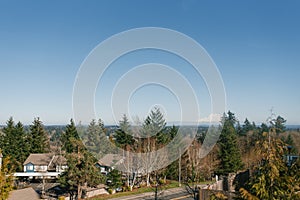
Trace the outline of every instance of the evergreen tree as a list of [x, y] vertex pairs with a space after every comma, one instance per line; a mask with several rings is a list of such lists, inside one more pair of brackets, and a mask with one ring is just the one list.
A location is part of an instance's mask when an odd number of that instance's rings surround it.
[[162, 131], [165, 127], [166, 126], [166, 122], [163, 115], [158, 107], [155, 107], [150, 113], [146, 119], [145, 121], [145, 125], [146, 125], [150, 128], [153, 133], [158, 133]]
[[174, 124], [169, 130], [168, 133], [169, 131], [170, 139], [173, 140], [175, 138], [178, 132], [178, 126], [177, 128]]
[[27, 136], [22, 123], [20, 122], [18, 122], [15, 127], [15, 128], [14, 132], [16, 149], [14, 151], [15, 156], [16, 160], [16, 171], [23, 171], [23, 164], [30, 153], [30, 147], [27, 142]]
[[[158, 161], [154, 161], [156, 158], [152, 156], [151, 152], [152, 152], [158, 149], [160, 145], [164, 145], [168, 140], [169, 136], [166, 132], [166, 122], [163, 115], [159, 109], [158, 107], [155, 107], [150, 113], [145, 120], [143, 124], [142, 133], [144, 137], [142, 141], [142, 145], [143, 151], [146, 155], [144, 159], [145, 161], [145, 169], [147, 176], [146, 182], [147, 186], [150, 186], [150, 173], [154, 165], [159, 165], [159, 163], [154, 163]], [[158, 174], [158, 172], [155, 173]]]
[[178, 174], [179, 169], [178, 164], [179, 166], [179, 159], [173, 162], [168, 166], [167, 165], [166, 171], [166, 175], [168, 179], [173, 180], [178, 180], [179, 172]]
[[95, 122], [97, 121], [93, 119], [90, 123], [87, 129], [87, 133], [83, 135], [85, 137], [82, 137], [84, 143], [88, 150], [93, 153], [93, 155], [99, 158], [103, 157], [103, 154], [105, 154], [108, 152], [112, 152], [113, 150], [113, 146], [109, 140], [106, 135], [106, 129], [105, 129], [103, 121], [100, 119], [99, 118], [98, 123]]
[[100, 140], [100, 128], [97, 124], [95, 119], [93, 119], [90, 123], [87, 129], [87, 134], [84, 134], [84, 138], [83, 138], [85, 146], [86, 146], [89, 151], [95, 152], [99, 152]]
[[257, 128], [257, 127], [254, 121], [252, 123], [252, 129], [250, 130], [256, 130]]
[[72, 118], [70, 121], [70, 124], [67, 125], [66, 128], [65, 132], [62, 134], [62, 138], [61, 139], [63, 146], [63, 150], [65, 150], [67, 154], [68, 153], [76, 152], [77, 148], [77, 144], [72, 142], [79, 140], [79, 136], [74, 122]]
[[252, 126], [248, 119], [246, 118], [244, 122], [243, 129], [243, 133], [246, 134], [251, 130], [252, 130]]
[[130, 146], [134, 143], [134, 139], [132, 135], [131, 128], [129, 121], [126, 115], [123, 115], [122, 121], [121, 119], [119, 122], [119, 128], [115, 131], [114, 135], [115, 139], [116, 145], [122, 148], [129, 149], [129, 145]]
[[228, 110], [227, 117], [225, 113], [224, 114], [226, 121], [228, 121], [230, 124], [235, 125], [237, 121], [236, 116], [235, 118], [234, 112], [233, 114], [230, 110], [229, 112]]
[[150, 134], [152, 136], [156, 136], [156, 141], [157, 139], [158, 144], [166, 144], [167, 142], [170, 138], [165, 129], [166, 127], [166, 122], [163, 115], [158, 107], [155, 107], [150, 113], [147, 117], [144, 123], [144, 129], [149, 138]]
[[109, 186], [114, 189], [122, 186], [123, 182], [122, 184], [122, 176], [120, 172], [118, 170], [114, 169], [107, 175], [107, 179], [111, 181], [111, 184]]
[[126, 164], [124, 164], [125, 167], [127, 171], [126, 176], [127, 176], [127, 180], [126, 185], [129, 186], [133, 186], [134, 182], [134, 180], [132, 181], [132, 185], [131, 185], [130, 184], [130, 176], [132, 175], [133, 178], [134, 174], [129, 171], [132, 171], [133, 161], [130, 156], [129, 151], [134, 149], [134, 143], [135, 141], [133, 136], [132, 135], [132, 129], [128, 119], [126, 115], [123, 115], [122, 121], [121, 119], [119, 122], [119, 128], [115, 131], [114, 135], [115, 139], [115, 142], [117, 146], [122, 148], [127, 151], [122, 153], [127, 156], [126, 157]]
[[243, 128], [240, 124], [240, 123], [238, 120], [236, 127], [236, 131], [238, 135], [245, 135]]
[[104, 122], [100, 119], [98, 120], [98, 124], [100, 131], [100, 136], [101, 136], [104, 137], [102, 136], [107, 137], [107, 130], [104, 125]]
[[288, 153], [293, 154], [297, 154], [297, 149], [295, 148], [295, 144], [293, 139], [291, 135], [292, 134], [289, 134], [285, 141], [286, 144], [288, 145], [289, 151]]
[[269, 132], [269, 127], [264, 123], [262, 123], [260, 128], [260, 132], [263, 133], [265, 132]]
[[229, 111], [227, 116], [225, 113], [222, 120], [223, 126], [219, 140], [220, 151], [219, 152], [220, 165], [218, 170], [216, 171], [221, 174], [226, 175], [232, 172], [236, 172], [241, 169], [242, 169], [243, 165], [241, 158], [241, 155], [238, 147], [237, 140], [237, 135], [236, 131], [234, 127], [236, 120], [234, 114]]
[[35, 118], [32, 125], [30, 125], [30, 133], [29, 131], [30, 137], [30, 153], [44, 153], [49, 152], [50, 148], [48, 135], [45, 130], [43, 125], [39, 118]]
[[[101, 152], [105, 154], [109, 153], [114, 152], [116, 151], [116, 147], [114, 143], [112, 142], [108, 136], [107, 130], [104, 125], [104, 123], [100, 118], [98, 121], [99, 131], [100, 139], [99, 146], [101, 146]], [[101, 154], [98, 155], [102, 156]]]
[[4, 156], [9, 156], [14, 155], [14, 152], [13, 152], [15, 148], [12, 148], [15, 143], [14, 139], [15, 125], [12, 117], [11, 116], [7, 122], [6, 121], [6, 125], [3, 129], [3, 135], [1, 135], [1, 146], [2, 152]]
[[[65, 156], [67, 160], [68, 168], [62, 175], [59, 179], [59, 181], [65, 189], [67, 189], [72, 196], [73, 193], [77, 194], [78, 199], [82, 198], [82, 195], [84, 186], [95, 187], [100, 183], [104, 183], [104, 178], [99, 169], [95, 165], [97, 161], [90, 152], [88, 152], [80, 139], [75, 125], [73, 120], [71, 119], [69, 124], [66, 126], [66, 130], [63, 134], [61, 140], [62, 140], [63, 148], [65, 151]], [[94, 119], [91, 123], [90, 129], [93, 133], [97, 134], [97, 130], [96, 125]]]
[[292, 137], [291, 134], [289, 134], [286, 140], [286, 143], [289, 145], [294, 146], [294, 142]]
[[13, 165], [16, 171], [23, 171], [23, 163], [29, 154], [28, 143], [27, 145], [26, 138], [26, 134], [23, 126], [21, 122], [19, 122], [15, 125], [12, 117], [7, 122], [5, 127], [3, 129], [3, 135], [1, 135], [1, 139], [0, 146], [3, 150], [3, 155], [6, 157], [10, 157], [10, 161], [11, 165]]
[[75, 145], [77, 147], [77, 151], [72, 153], [66, 153], [65, 156], [67, 159], [68, 169], [60, 176], [59, 181], [61, 184], [71, 195], [75, 193], [78, 199], [82, 198], [83, 191], [85, 187], [83, 186], [95, 187], [101, 183], [104, 183], [105, 179], [100, 170], [96, 166], [96, 159], [86, 150], [81, 141], [73, 138], [71, 140]]
[[275, 121], [275, 127], [277, 135], [279, 133], [280, 133], [284, 132], [286, 128], [285, 124], [286, 122], [286, 121], [283, 117], [279, 116], [278, 116]]

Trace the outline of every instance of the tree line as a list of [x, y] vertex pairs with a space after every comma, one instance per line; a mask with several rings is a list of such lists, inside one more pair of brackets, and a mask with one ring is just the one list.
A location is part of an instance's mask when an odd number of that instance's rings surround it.
[[[111, 187], [124, 187], [130, 190], [134, 187], [143, 183], [147, 186], [162, 184], [168, 179], [197, 182], [211, 179], [212, 175], [225, 176], [233, 172], [248, 169], [253, 170], [253, 175], [248, 184], [239, 190], [240, 198], [249, 199], [286, 199], [291, 198], [297, 188], [292, 183], [299, 184], [299, 167], [297, 163], [287, 167], [284, 156], [290, 153], [297, 155], [299, 151], [295, 146], [294, 137], [290, 134], [284, 136], [286, 120], [280, 116], [270, 120], [268, 124], [263, 123], [259, 126], [247, 119], [241, 125], [232, 112], [224, 113], [221, 122], [221, 126], [216, 126], [215, 130], [220, 130], [221, 134], [217, 143], [205, 158], [199, 158], [200, 148], [207, 134], [207, 127], [199, 127], [196, 137], [189, 148], [182, 154], [180, 158], [163, 169], [152, 171], [154, 158], [149, 159], [145, 156], [144, 176], [139, 177], [137, 169], [133, 169], [134, 160], [131, 159], [128, 152], [149, 153], [162, 148], [175, 138], [178, 131], [178, 126], [167, 126], [163, 115], [159, 109], [155, 107], [143, 122], [136, 121], [136, 125], [130, 123], [126, 114], [122, 117], [116, 130], [109, 134], [102, 120], [92, 120], [87, 128], [80, 125], [76, 126], [73, 120], [62, 130], [51, 139], [39, 117], [35, 119], [26, 131], [21, 122], [16, 123], [10, 117], [0, 134], [0, 148], [4, 158], [10, 158], [6, 168], [7, 172], [22, 171], [22, 164], [30, 153], [45, 153], [55, 151], [64, 155], [67, 160], [68, 168], [59, 179], [60, 184], [73, 196], [81, 197], [87, 187], [94, 187], [101, 183], [105, 183], [107, 179], [112, 180]], [[107, 176], [102, 175], [96, 165], [99, 159], [109, 152], [113, 152], [116, 146], [124, 151], [126, 173], [114, 170]]]
[[49, 137], [44, 127], [42, 122], [39, 118], [35, 118], [30, 126], [28, 131], [25, 130], [24, 125], [20, 122], [15, 123], [11, 116], [7, 122], [6, 121], [6, 126], [1, 130], [2, 132], [0, 135], [0, 148], [4, 157], [9, 157], [11, 165], [9, 166], [15, 171], [23, 171], [23, 163], [29, 155], [31, 153], [45, 153], [50, 151]]

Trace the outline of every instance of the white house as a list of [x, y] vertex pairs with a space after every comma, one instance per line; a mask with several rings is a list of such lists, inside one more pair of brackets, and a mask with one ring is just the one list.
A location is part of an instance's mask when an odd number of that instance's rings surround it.
[[60, 155], [56, 155], [48, 153], [43, 153], [45, 154], [30, 154], [28, 158], [25, 161], [23, 165], [24, 167], [24, 172], [59, 172], [64, 171], [67, 167], [67, 163], [66, 159], [62, 156]]

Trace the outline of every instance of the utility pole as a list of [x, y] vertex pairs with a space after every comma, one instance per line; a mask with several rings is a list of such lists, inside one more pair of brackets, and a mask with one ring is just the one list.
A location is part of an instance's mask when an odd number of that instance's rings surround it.
[[181, 150], [179, 147], [179, 162], [178, 166], [179, 164], [178, 169], [179, 167], [178, 175], [179, 173], [178, 177], [179, 187], [181, 187]]

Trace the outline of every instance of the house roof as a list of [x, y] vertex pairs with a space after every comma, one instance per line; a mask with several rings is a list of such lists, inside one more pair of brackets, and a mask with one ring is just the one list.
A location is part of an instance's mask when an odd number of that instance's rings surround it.
[[105, 156], [101, 158], [98, 162], [99, 165], [106, 166], [114, 166], [119, 164], [123, 161], [123, 157], [118, 154], [106, 154]]
[[67, 165], [67, 161], [65, 157], [61, 155], [54, 155], [50, 153], [46, 153], [42, 154], [30, 154], [26, 160], [25, 161], [23, 165], [27, 165], [27, 164], [31, 163], [35, 165], [48, 165], [52, 166], [61, 165]]
[[31, 187], [28, 188], [16, 190], [13, 190], [10, 194], [8, 198], [8, 200], [21, 200], [19, 199], [26, 200], [38, 200], [40, 199], [38, 193]]
[[46, 153], [44, 154], [30, 154], [26, 160], [25, 161], [23, 165], [27, 165], [27, 164], [31, 163], [35, 165], [49, 165], [49, 164], [51, 161], [53, 157], [53, 154], [48, 153], [48, 154]]

